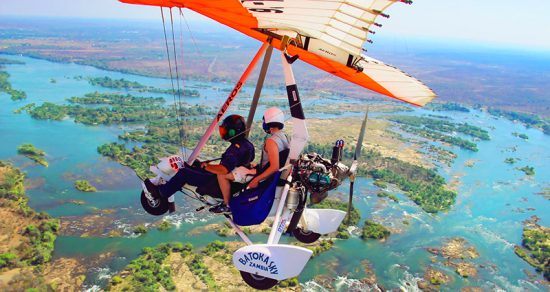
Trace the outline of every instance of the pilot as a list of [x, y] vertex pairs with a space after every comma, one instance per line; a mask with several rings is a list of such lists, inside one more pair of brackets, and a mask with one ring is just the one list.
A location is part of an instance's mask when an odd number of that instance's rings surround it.
[[186, 165], [186, 167], [182, 168], [166, 183], [158, 186], [154, 184], [147, 178], [144, 182], [148, 191], [154, 198], [169, 197], [181, 189], [186, 184], [199, 187], [217, 183], [217, 175], [226, 175], [232, 172], [237, 168], [243, 166], [249, 166], [254, 159], [255, 155], [254, 146], [246, 137], [246, 126], [244, 118], [239, 115], [229, 115], [223, 121], [219, 128], [220, 135], [222, 139], [231, 143], [231, 144], [225, 151], [222, 156], [219, 164], [213, 164], [202, 162], [199, 167]]
[[232, 172], [225, 174], [218, 174], [218, 181], [225, 203], [210, 210], [216, 213], [230, 213], [229, 205], [230, 193], [230, 185], [231, 181], [236, 181], [243, 184], [249, 181], [248, 188], [256, 188], [260, 182], [268, 178], [285, 165], [288, 154], [289, 144], [287, 136], [283, 133], [284, 123], [284, 114], [278, 107], [271, 107], [264, 112], [263, 119], [263, 129], [268, 135], [263, 147], [260, 163], [255, 169], [251, 169], [245, 166], [236, 167]]

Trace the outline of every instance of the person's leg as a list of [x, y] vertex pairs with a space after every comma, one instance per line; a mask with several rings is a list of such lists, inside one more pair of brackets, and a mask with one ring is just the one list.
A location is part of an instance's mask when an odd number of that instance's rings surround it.
[[223, 199], [226, 206], [228, 207], [231, 194], [230, 193], [231, 185], [231, 181], [235, 180], [231, 172], [228, 174], [223, 174], [217, 175], [218, 183], [223, 196]]
[[171, 179], [164, 184], [158, 186], [158, 189], [161, 196], [166, 198], [169, 197], [180, 190], [187, 182], [188, 178], [190, 177], [189, 173], [189, 169], [186, 167], [181, 169], [171, 178]]
[[186, 166], [186, 167], [179, 170], [169, 181], [162, 185], [158, 185], [158, 189], [162, 197], [169, 197], [180, 190], [185, 184], [189, 184], [195, 186], [199, 186], [210, 182], [211, 178], [213, 174], [202, 169], [190, 166]]

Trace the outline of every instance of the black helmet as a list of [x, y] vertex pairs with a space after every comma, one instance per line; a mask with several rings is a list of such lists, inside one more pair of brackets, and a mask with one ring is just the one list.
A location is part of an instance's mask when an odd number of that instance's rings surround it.
[[245, 121], [244, 117], [239, 115], [235, 114], [227, 116], [219, 126], [219, 130], [221, 138], [227, 141], [241, 135], [245, 133], [246, 127]]

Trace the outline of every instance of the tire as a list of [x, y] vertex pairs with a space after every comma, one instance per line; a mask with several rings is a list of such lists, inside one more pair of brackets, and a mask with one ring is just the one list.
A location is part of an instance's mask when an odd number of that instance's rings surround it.
[[240, 272], [241, 276], [244, 281], [245, 282], [251, 287], [258, 290], [267, 290], [273, 287], [278, 284], [277, 280], [265, 277], [252, 274], [247, 272], [241, 271]]
[[312, 243], [318, 240], [321, 235], [317, 233], [310, 231], [306, 231], [301, 228], [297, 227], [299, 228], [295, 228], [292, 232], [295, 238], [299, 241], [303, 243], [308, 243], [306, 244]]
[[166, 198], [162, 198], [151, 201], [147, 198], [143, 190], [141, 193], [141, 204], [144, 210], [148, 213], [155, 216], [159, 216], [164, 214], [168, 211], [169, 207], [169, 204]]

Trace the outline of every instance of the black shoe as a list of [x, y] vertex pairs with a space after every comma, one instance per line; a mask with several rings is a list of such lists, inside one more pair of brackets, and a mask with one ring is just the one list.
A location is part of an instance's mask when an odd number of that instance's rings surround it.
[[175, 202], [168, 202], [169, 212], [170, 213], [174, 213], [176, 211], [176, 207]]
[[144, 182], [145, 185], [147, 190], [151, 195], [154, 199], [158, 199], [162, 197], [161, 196], [157, 186], [152, 183], [149, 179], [146, 179]]
[[230, 207], [224, 204], [220, 204], [216, 206], [209, 209], [210, 212], [220, 214], [230, 214], [231, 212]]

